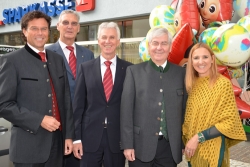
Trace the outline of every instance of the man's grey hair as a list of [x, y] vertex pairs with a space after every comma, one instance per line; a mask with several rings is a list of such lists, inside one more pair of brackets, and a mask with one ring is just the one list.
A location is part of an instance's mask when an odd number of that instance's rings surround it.
[[101, 31], [104, 29], [108, 28], [112, 28], [116, 29], [117, 34], [117, 38], [120, 39], [120, 30], [117, 24], [118, 23], [112, 22], [103, 22], [103, 23], [99, 25], [97, 36], [97, 39], [99, 39], [101, 34]]
[[166, 28], [162, 27], [156, 27], [152, 29], [150, 33], [149, 33], [147, 37], [148, 39], [149, 44], [151, 41], [152, 43], [152, 39], [156, 37], [159, 37], [166, 34], [168, 37], [168, 41], [171, 46], [172, 42], [172, 36]]
[[67, 9], [67, 10], [62, 11], [59, 17], [58, 22], [61, 22], [62, 20], [62, 16], [66, 14], [74, 14], [77, 18], [78, 23], [79, 23], [80, 17], [78, 13], [78, 12], [75, 11], [71, 9]]

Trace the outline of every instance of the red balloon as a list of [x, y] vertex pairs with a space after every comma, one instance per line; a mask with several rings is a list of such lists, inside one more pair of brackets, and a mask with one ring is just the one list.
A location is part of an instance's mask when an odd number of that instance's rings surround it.
[[189, 46], [191, 46], [193, 44], [193, 40], [194, 36], [192, 32], [192, 30], [189, 24], [187, 23], [177, 32], [173, 39], [171, 50], [168, 57], [168, 61], [169, 61], [175, 64], [179, 65], [180, 61], [184, 58], [185, 52]]
[[235, 97], [238, 110], [239, 110], [240, 116], [241, 119], [245, 119], [250, 118], [250, 105], [249, 105], [244, 101], [238, 97]]
[[177, 33], [185, 24], [189, 23], [193, 31], [194, 35], [196, 35], [199, 30], [200, 26], [200, 16], [198, 8], [197, 0], [179, 0], [177, 5], [176, 12], [174, 16], [174, 26], [176, 30]]

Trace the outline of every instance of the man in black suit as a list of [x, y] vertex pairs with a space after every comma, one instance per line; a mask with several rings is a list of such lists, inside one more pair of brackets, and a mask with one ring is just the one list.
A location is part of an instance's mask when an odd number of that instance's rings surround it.
[[[78, 13], [77, 12], [70, 9], [62, 11], [59, 17], [57, 25], [57, 29], [60, 33], [60, 35], [59, 40], [55, 43], [46, 47], [46, 48], [55, 52], [59, 54], [63, 57], [65, 64], [70, 88], [71, 98], [73, 102], [73, 100], [75, 89], [75, 84], [77, 76], [77, 67], [82, 63], [86, 61], [94, 59], [94, 55], [93, 52], [86, 48], [82, 46], [76, 44], [75, 42], [77, 34], [80, 30], [80, 26], [79, 21], [80, 17]], [[64, 157], [64, 167], [78, 167], [80, 163], [79, 159], [75, 158], [73, 154], [71, 154]], [[76, 60], [76, 64], [75, 69], [71, 69], [70, 65], [71, 61], [70, 60], [71, 52], [68, 48], [70, 45], [73, 49], [74, 55]]]
[[[98, 33], [98, 43], [101, 50], [101, 54], [97, 59], [82, 63], [79, 68], [78, 77], [76, 83], [76, 88], [73, 105], [75, 126], [75, 133], [76, 137], [74, 143], [73, 150], [75, 157], [81, 159], [81, 167], [101, 167], [103, 162], [105, 167], [124, 167], [125, 163], [125, 158], [120, 148], [120, 106], [123, 83], [126, 69], [131, 63], [124, 61], [117, 57], [116, 53], [116, 48], [120, 43], [120, 31], [116, 23], [111, 22], [109, 23], [103, 23], [99, 26]], [[106, 81], [110, 81], [107, 84]]]
[[14, 52], [5, 55], [0, 58], [0, 116], [11, 122], [14, 125], [11, 131], [10, 154], [10, 160], [13, 161], [15, 167], [62, 167], [62, 162], [63, 154], [67, 155], [72, 152], [73, 145], [72, 140], [74, 136], [74, 131], [73, 118], [70, 94], [66, 71], [63, 58], [59, 55], [43, 48], [48, 39], [51, 22], [51, 18], [40, 11], [32, 11], [23, 16], [21, 23], [21, 27], [26, 43], [24, 47]]

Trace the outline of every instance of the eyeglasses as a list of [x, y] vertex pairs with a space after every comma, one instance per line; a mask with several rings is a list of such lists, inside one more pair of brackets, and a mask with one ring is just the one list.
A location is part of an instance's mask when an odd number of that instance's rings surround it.
[[71, 23], [68, 21], [62, 21], [62, 24], [66, 26], [70, 24], [72, 25], [70, 26], [77, 26], [78, 24], [78, 22], [71, 22]]
[[42, 32], [47, 32], [48, 31], [48, 27], [44, 27], [40, 28], [36, 27], [30, 27], [29, 29], [34, 32], [39, 32], [39, 30]]
[[157, 47], [160, 45], [163, 47], [165, 47], [169, 45], [170, 43], [166, 41], [160, 43], [156, 41], [152, 41], [151, 44], [152, 46]]

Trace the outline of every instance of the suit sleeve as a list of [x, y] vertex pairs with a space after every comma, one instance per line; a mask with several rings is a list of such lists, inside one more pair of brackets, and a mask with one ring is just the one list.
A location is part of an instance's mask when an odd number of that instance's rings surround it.
[[132, 149], [134, 148], [133, 143], [133, 119], [135, 94], [135, 81], [130, 67], [128, 67], [126, 73], [126, 75], [123, 88], [121, 103], [121, 112], [120, 116], [121, 126], [120, 125], [121, 131], [121, 148], [124, 149]]
[[14, 65], [9, 61], [7, 57], [3, 56], [1, 57], [0, 55], [0, 117], [2, 117], [7, 120], [25, 130], [28, 130], [36, 134], [44, 116], [37, 113], [17, 104], [17, 92], [19, 91], [17, 87], [18, 87], [18, 77], [17, 72]]
[[73, 105], [74, 118], [75, 128], [75, 140], [81, 140], [81, 127], [83, 115], [85, 111], [85, 106], [87, 101], [86, 99], [87, 95], [86, 88], [85, 78], [84, 75], [83, 66], [82, 63], [79, 67], [79, 71], [78, 76], [76, 81], [76, 85], [74, 98]]
[[[62, 59], [62, 64], [64, 72], [65, 92], [64, 98], [65, 100], [64, 104], [65, 106], [65, 111], [66, 123], [65, 127], [66, 125], [66, 130], [65, 139], [73, 139], [74, 137], [74, 126], [72, 106], [71, 99], [70, 89], [68, 80], [66, 68], [63, 60]], [[62, 126], [64, 126], [63, 124]]]
[[[183, 96], [183, 100], [182, 115], [182, 124], [183, 126], [185, 116], [186, 108], [186, 104], [188, 96], [188, 94], [186, 90], [185, 84], [185, 80], [183, 81], [184, 87]], [[185, 147], [184, 140], [182, 143], [182, 149], [186, 148]], [[184, 75], [183, 73], [184, 77], [182, 78], [185, 78], [185, 73]], [[183, 132], [182, 133], [183, 135]]]

